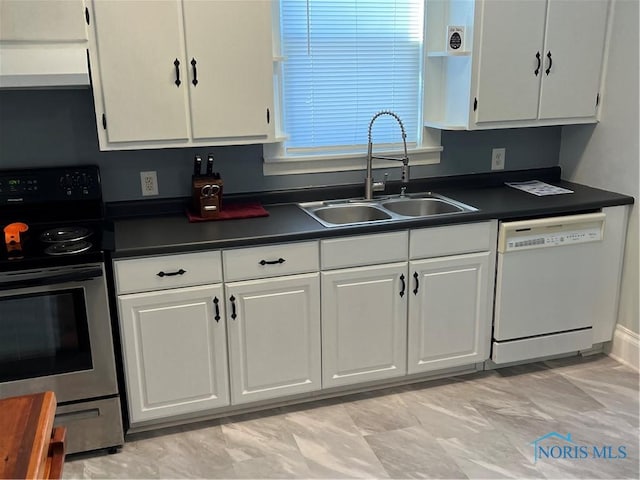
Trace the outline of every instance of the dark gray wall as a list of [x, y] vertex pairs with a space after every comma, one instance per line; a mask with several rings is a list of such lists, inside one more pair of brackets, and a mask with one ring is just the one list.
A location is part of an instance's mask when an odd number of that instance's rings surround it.
[[[139, 171], [157, 170], [160, 197], [189, 196], [192, 159], [195, 154], [214, 153], [217, 167], [222, 174], [226, 193], [261, 191], [289, 188], [356, 183], [363, 182], [363, 171], [264, 177], [262, 173], [262, 149], [261, 145], [222, 147], [124, 151], [99, 152], [91, 92], [87, 89], [79, 90], [0, 90], [0, 168], [19, 168], [90, 163], [99, 165], [102, 173], [105, 201], [135, 200], [141, 198]], [[443, 151], [441, 164], [411, 168], [411, 178], [418, 178], [484, 172], [490, 171], [491, 148], [506, 147], [506, 169], [513, 170], [559, 165], [561, 127], [526, 128], [474, 132], [442, 132]], [[397, 176], [396, 168], [389, 171], [391, 180]]]

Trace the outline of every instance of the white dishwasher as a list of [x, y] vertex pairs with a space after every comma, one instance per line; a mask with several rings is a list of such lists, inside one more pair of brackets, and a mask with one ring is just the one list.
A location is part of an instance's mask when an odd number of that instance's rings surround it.
[[601, 276], [601, 256], [605, 254], [603, 243], [605, 212], [574, 215], [500, 223], [499, 231], [492, 360], [499, 364], [588, 349], [594, 344], [592, 329], [598, 304], [609, 291], [603, 286]]

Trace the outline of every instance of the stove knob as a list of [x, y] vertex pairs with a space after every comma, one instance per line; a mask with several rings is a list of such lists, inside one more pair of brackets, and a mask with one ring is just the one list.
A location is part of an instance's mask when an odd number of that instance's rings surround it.
[[60, 177], [59, 182], [60, 186], [65, 189], [71, 188], [72, 186], [72, 180], [69, 174]]
[[59, 183], [61, 188], [63, 189], [67, 196], [71, 196], [72, 194], [73, 185], [73, 181], [72, 177], [68, 174], [65, 175], [60, 177]]

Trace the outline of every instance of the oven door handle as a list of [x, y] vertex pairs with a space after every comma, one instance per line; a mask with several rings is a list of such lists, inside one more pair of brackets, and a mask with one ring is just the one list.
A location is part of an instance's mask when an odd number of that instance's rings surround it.
[[70, 282], [75, 282], [89, 280], [101, 277], [103, 273], [101, 266], [93, 268], [48, 276], [5, 282], [0, 283], [0, 291], [21, 288], [37, 287], [40, 286], [62, 284]]

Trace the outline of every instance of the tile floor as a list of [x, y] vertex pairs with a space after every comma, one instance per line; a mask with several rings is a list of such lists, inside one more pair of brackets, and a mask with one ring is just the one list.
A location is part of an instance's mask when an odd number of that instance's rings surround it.
[[[583, 358], [576, 357], [490, 371], [295, 406], [137, 435], [118, 454], [96, 456], [78, 455], [69, 457], [65, 465], [64, 478], [415, 478], [639, 478], [639, 377], [637, 373], [604, 355]], [[588, 458], [541, 458], [534, 462], [533, 440], [551, 432], [571, 434], [573, 443], [588, 449]], [[592, 458], [593, 447], [611, 446], [614, 454], [621, 445], [626, 449], [626, 458]], [[566, 445], [558, 440], [548, 439], [543, 444], [553, 456], [553, 445]]]

